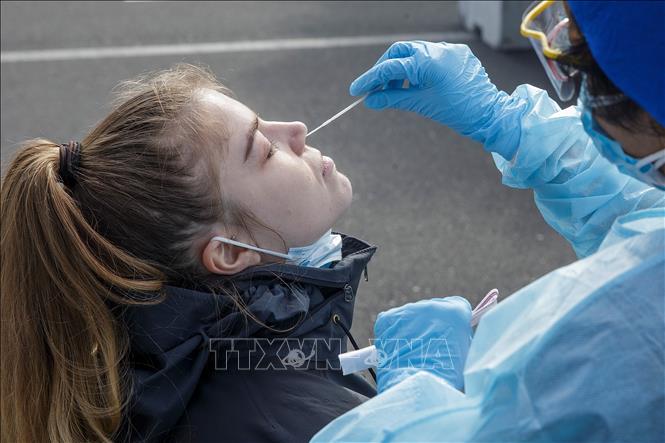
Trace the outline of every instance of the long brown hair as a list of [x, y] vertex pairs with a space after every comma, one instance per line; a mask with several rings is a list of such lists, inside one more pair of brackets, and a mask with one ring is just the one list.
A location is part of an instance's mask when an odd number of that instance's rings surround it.
[[[211, 157], [224, 150], [225, 128], [209, 128], [196, 98], [198, 89], [207, 88], [231, 95], [206, 68], [182, 64], [171, 69], [145, 75], [119, 85], [114, 109], [81, 142], [80, 165], [75, 173], [76, 183], [71, 189], [62, 184], [59, 173], [59, 144], [41, 138], [23, 143], [3, 177], [1, 195], [1, 372], [2, 440], [9, 441], [110, 441], [119, 428], [128, 397], [124, 359], [129, 340], [110, 307], [162, 301], [162, 284], [206, 275], [200, 264], [198, 241], [217, 222], [244, 225], [247, 215], [223, 199]], [[156, 293], [158, 298], [135, 297], [141, 293]]]

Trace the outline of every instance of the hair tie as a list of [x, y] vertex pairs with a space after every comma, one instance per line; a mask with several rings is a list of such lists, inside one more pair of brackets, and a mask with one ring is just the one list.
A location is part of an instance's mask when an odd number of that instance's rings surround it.
[[74, 187], [77, 182], [75, 176], [75, 174], [78, 168], [80, 159], [80, 150], [81, 146], [79, 142], [71, 141], [69, 143], [60, 145], [59, 171], [60, 177], [64, 185], [70, 189]]

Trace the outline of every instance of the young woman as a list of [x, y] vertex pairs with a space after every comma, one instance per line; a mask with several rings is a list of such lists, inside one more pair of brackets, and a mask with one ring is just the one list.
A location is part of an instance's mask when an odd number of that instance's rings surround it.
[[307, 129], [303, 123], [266, 121], [242, 104], [206, 70], [187, 64], [121, 84], [113, 111], [80, 142], [62, 145], [43, 139], [26, 141], [7, 170], [2, 185], [2, 437], [7, 441], [305, 441], [327, 423], [375, 394], [374, 388], [361, 377], [342, 377], [336, 355], [345, 351], [357, 286], [375, 248], [357, 239], [329, 231], [351, 202], [352, 187], [330, 159], [305, 144]]

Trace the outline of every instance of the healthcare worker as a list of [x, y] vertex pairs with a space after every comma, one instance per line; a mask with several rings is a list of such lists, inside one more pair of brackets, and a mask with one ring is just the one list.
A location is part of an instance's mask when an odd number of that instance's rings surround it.
[[579, 94], [578, 105], [563, 110], [540, 89], [521, 84], [512, 95], [497, 90], [468, 46], [422, 42], [394, 43], [372, 68], [351, 84], [351, 93], [358, 96], [384, 84], [384, 89], [367, 97], [366, 105], [375, 109], [393, 108], [413, 111], [451, 127], [481, 143], [492, 154], [507, 186], [533, 189], [537, 206], [548, 223], [571, 243], [580, 260], [551, 273], [516, 292], [483, 317], [471, 341], [470, 305], [460, 297], [425, 300], [380, 313], [375, 326], [376, 346], [381, 356], [377, 370], [379, 395], [328, 424], [312, 441], [609, 441], [634, 442], [665, 441], [665, 325], [664, 315], [665, 281], [665, 7], [663, 1], [649, 2], [537, 2], [526, 11], [520, 32], [531, 39], [562, 101]]

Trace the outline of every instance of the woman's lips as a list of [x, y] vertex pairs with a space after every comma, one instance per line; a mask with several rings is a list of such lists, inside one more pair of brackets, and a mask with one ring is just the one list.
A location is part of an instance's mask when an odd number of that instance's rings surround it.
[[332, 171], [335, 166], [334, 162], [330, 157], [326, 156], [322, 156], [322, 175], [325, 177], [329, 175]]

